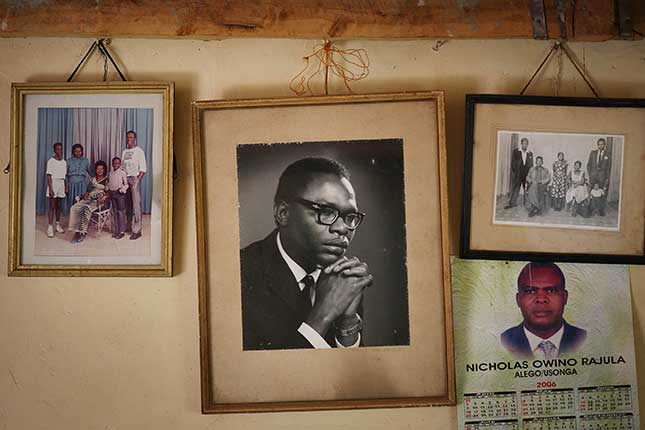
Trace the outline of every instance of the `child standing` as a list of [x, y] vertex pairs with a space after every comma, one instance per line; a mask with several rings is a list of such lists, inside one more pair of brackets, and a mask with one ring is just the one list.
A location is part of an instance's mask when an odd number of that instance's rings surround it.
[[64, 229], [60, 226], [60, 218], [63, 201], [66, 198], [67, 188], [66, 176], [67, 172], [67, 164], [63, 157], [63, 147], [62, 143], [54, 143], [53, 147], [54, 153], [54, 157], [50, 158], [47, 163], [46, 173], [47, 177], [47, 187], [46, 194], [49, 199], [48, 221], [47, 236], [50, 238], [54, 237], [54, 225], [53, 227], [54, 215], [56, 220], [55, 229], [57, 233], [64, 233]]
[[126, 193], [128, 189], [127, 175], [121, 168], [121, 159], [118, 157], [113, 157], [112, 162], [113, 170], [109, 172], [108, 188], [111, 201], [111, 207], [114, 223], [113, 233], [112, 237], [116, 239], [124, 238], [126, 226]]
[[600, 185], [597, 181], [590, 193], [591, 197], [591, 201], [590, 206], [592, 216], [597, 213], [602, 214], [603, 207], [602, 202], [603, 197], [605, 193], [604, 189], [600, 188]]

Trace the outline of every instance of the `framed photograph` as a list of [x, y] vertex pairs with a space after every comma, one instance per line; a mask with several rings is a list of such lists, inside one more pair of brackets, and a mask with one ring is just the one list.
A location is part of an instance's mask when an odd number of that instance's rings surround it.
[[645, 264], [645, 99], [606, 99], [489, 95], [466, 95], [466, 146], [461, 243], [461, 254], [463, 258], [637, 264]]
[[218, 413], [418, 406], [455, 404], [448, 242], [444, 98], [441, 92], [408, 93], [228, 101], [197, 101], [193, 106], [200, 310], [202, 405], [203, 413]]
[[83, 83], [13, 83], [12, 88], [10, 212], [9, 233], [9, 276], [172, 276], [172, 153], [174, 84], [170, 82], [87, 82]]

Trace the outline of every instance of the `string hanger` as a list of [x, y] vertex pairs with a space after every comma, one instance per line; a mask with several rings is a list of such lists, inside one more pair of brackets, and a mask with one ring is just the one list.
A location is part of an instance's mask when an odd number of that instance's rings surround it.
[[[554, 43], [551, 49], [527, 83], [521, 91], [519, 95], [523, 95], [533, 81], [554, 53], [558, 52], [558, 58], [559, 60], [563, 51], [564, 53], [579, 74], [597, 99], [601, 97], [593, 86], [580, 66], [571, 53], [569, 47], [564, 41], [561, 40]], [[561, 64], [559, 64], [559, 69], [561, 68]]]
[[107, 81], [108, 69], [108, 60], [111, 62], [122, 81], [127, 81], [127, 79], [118, 66], [112, 56], [107, 46], [111, 43], [109, 39], [98, 39], [92, 43], [92, 44], [86, 53], [77, 65], [66, 81], [71, 83], [75, 76], [88, 58], [96, 51], [97, 49], [104, 60], [104, 70], [103, 81]]
[[322, 45], [315, 45], [311, 54], [303, 57], [304, 63], [304, 67], [291, 80], [289, 87], [296, 95], [301, 96], [308, 94], [315, 95], [311, 87], [311, 82], [316, 76], [323, 75], [324, 83], [324, 94], [329, 96], [329, 89], [330, 73], [341, 79], [348, 92], [352, 94], [350, 83], [366, 78], [369, 73], [369, 58], [365, 49], [361, 48], [357, 49], [341, 49], [335, 46], [332, 41], [327, 39], [323, 41]]

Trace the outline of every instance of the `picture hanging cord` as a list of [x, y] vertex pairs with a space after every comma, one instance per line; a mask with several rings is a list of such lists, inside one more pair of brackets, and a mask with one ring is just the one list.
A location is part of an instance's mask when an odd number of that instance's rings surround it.
[[79, 70], [95, 49], [98, 49], [101, 54], [107, 59], [104, 66], [104, 81], [107, 80], [107, 60], [109, 60], [112, 64], [119, 75], [122, 81], [127, 81], [127, 79], [121, 71], [109, 51], [109, 50], [105, 44], [105, 39], [99, 39], [94, 41], [86, 53], [68, 78], [66, 82], [71, 82]]
[[[318, 75], [323, 74], [324, 78], [323, 90], [325, 95], [329, 95], [329, 88], [330, 72], [341, 79], [348, 92], [352, 93], [350, 82], [361, 80], [367, 77], [369, 73], [369, 58], [365, 49], [361, 48], [357, 49], [340, 49], [333, 45], [333, 41], [325, 39], [322, 45], [315, 45], [311, 54], [303, 57], [304, 63], [304, 67], [294, 76], [290, 82], [289, 87], [297, 96], [302, 96], [308, 94], [313, 95], [314, 93], [310, 85], [311, 80]], [[311, 71], [308, 70], [312, 64], [315, 69]]]
[[593, 93], [596, 98], [600, 98], [598, 93], [588, 79], [577, 63], [569, 52], [568, 48], [564, 41], [556, 41], [549, 52], [522, 90], [521, 89], [520, 95], [523, 95], [540, 71], [544, 66], [550, 58], [554, 52], [558, 50], [562, 50], [573, 65], [584, 81]]

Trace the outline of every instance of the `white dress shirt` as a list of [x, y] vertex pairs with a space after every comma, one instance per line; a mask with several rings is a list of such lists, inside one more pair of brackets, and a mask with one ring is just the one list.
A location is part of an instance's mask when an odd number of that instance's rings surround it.
[[562, 325], [560, 329], [553, 335], [547, 339], [544, 339], [535, 335], [528, 330], [523, 326], [524, 332], [527, 338], [532, 352], [535, 357], [540, 358], [546, 358], [544, 353], [539, 347], [540, 343], [544, 341], [549, 341], [556, 347], [555, 353], [555, 357], [559, 356], [561, 340], [562, 340], [564, 329], [564, 325]]
[[[277, 246], [282, 257], [289, 268], [298, 284], [300, 291], [303, 291], [305, 287], [304, 279], [308, 274], [313, 277], [315, 282], [317, 282], [321, 272], [319, 268], [309, 274], [286, 253], [281, 243], [279, 232], [276, 237]], [[332, 348], [319, 333], [303, 321], [297, 330], [314, 348], [319, 349]], [[310, 299], [313, 307], [315, 301], [316, 293], [315, 288], [311, 288], [310, 293]], [[348, 347], [359, 347], [361, 339], [361, 335], [359, 332], [356, 343]], [[335, 338], [336, 347], [342, 348], [346, 347]]]
[[526, 165], [527, 153], [529, 151], [521, 150], [521, 154], [523, 165]]

